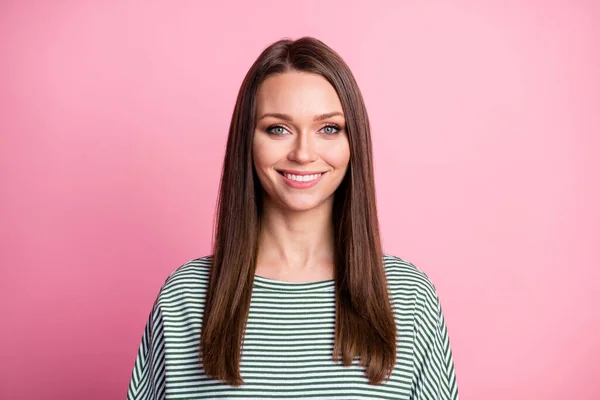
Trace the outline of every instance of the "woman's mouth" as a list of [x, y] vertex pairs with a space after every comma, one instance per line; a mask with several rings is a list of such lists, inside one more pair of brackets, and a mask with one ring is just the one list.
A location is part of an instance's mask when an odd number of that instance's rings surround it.
[[324, 173], [319, 173], [307, 175], [297, 175], [289, 173], [281, 172], [280, 173], [288, 179], [291, 180], [299, 182], [309, 182], [318, 179]]
[[294, 172], [286, 171], [276, 171], [283, 176], [285, 183], [289, 186], [293, 188], [300, 189], [306, 189], [311, 187], [315, 185], [321, 178], [326, 172], [312, 172], [308, 171], [306, 172], [292, 171]]

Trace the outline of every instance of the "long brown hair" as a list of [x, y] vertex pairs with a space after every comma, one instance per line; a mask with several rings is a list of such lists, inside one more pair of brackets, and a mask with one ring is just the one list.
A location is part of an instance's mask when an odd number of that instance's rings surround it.
[[213, 263], [210, 269], [201, 336], [201, 357], [206, 375], [235, 386], [243, 384], [240, 372], [241, 351], [250, 304], [259, 243], [258, 242], [262, 204], [262, 191], [253, 167], [252, 143], [255, 126], [256, 99], [259, 86], [269, 75], [295, 70], [319, 74], [326, 78], [338, 93], [343, 109], [350, 148], [350, 163], [345, 177], [335, 193], [333, 219], [335, 239], [335, 285], [336, 307], [335, 341], [332, 359], [348, 367], [357, 356], [371, 384], [377, 384], [388, 378], [394, 368], [396, 357], [396, 326], [387, 290], [376, 208], [370, 129], [366, 108], [358, 86], [348, 66], [336, 52], [317, 39], [305, 37], [295, 41], [281, 40], [266, 48], [250, 68], [240, 88], [230, 126], [221, 180], [215, 227]]

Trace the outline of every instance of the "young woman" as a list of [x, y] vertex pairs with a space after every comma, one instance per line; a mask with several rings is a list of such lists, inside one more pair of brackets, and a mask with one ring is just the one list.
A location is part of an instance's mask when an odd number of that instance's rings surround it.
[[190, 261], [173, 272], [165, 282], [154, 305], [142, 339], [128, 391], [128, 399], [274, 399], [301, 398], [326, 399], [458, 399], [453, 362], [446, 327], [436, 291], [426, 275], [410, 263], [382, 253], [377, 219], [369, 122], [363, 100], [352, 73], [338, 54], [317, 39], [303, 38], [296, 41], [282, 40], [268, 47], [253, 64], [241, 86], [230, 127], [221, 181], [213, 255]]

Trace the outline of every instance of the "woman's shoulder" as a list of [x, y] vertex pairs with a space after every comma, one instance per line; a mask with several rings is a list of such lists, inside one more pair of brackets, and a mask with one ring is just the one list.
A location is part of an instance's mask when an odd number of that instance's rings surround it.
[[178, 293], [192, 291], [204, 291], [208, 282], [209, 276], [209, 270], [213, 260], [213, 256], [204, 256], [188, 261], [174, 270], [166, 279], [160, 291], [159, 297], [169, 297]]
[[423, 295], [433, 300], [438, 298], [434, 284], [425, 272], [410, 262], [394, 255], [384, 254], [384, 264], [388, 285], [393, 294], [411, 292]]

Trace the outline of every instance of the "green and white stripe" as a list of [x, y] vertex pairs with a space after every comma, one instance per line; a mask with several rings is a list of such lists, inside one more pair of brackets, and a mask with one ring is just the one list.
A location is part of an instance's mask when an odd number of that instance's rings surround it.
[[241, 374], [245, 384], [240, 387], [233, 387], [206, 377], [199, 359], [199, 348], [205, 292], [212, 258], [206, 257], [188, 262], [173, 272], [162, 287], [146, 325], [132, 375], [127, 396], [128, 400], [191, 399], [283, 399], [299, 398], [318, 399], [388, 399], [453, 400], [458, 398], [452, 354], [439, 300], [434, 287], [425, 274], [413, 265], [397, 257], [385, 256], [384, 262], [398, 330], [396, 365], [390, 380], [379, 385], [370, 385], [358, 363], [348, 367], [332, 361], [335, 320], [334, 281], [303, 283], [282, 282], [256, 276], [242, 352]]

